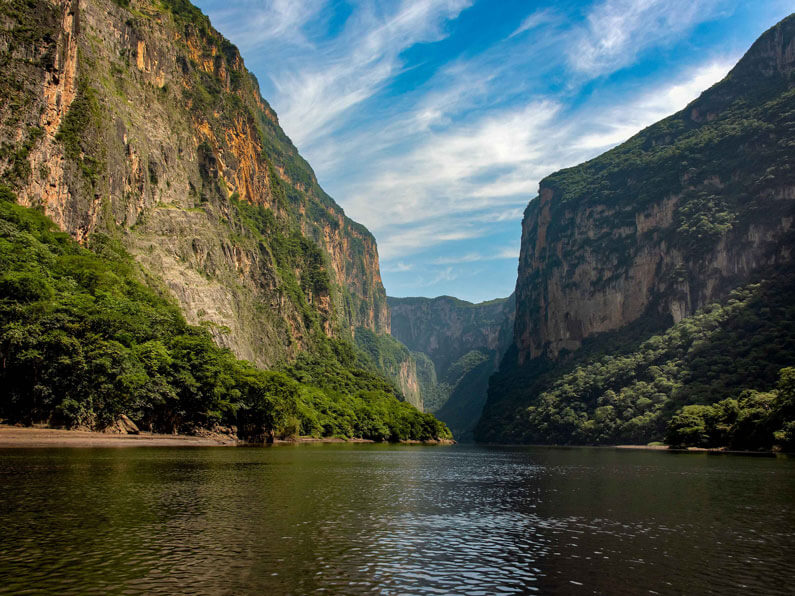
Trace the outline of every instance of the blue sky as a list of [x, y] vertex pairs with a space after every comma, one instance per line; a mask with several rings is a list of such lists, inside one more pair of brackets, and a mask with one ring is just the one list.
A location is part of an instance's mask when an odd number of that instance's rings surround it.
[[367, 226], [378, 239], [383, 281], [390, 296], [435, 296], [447, 294], [474, 301], [509, 295], [515, 285], [522, 213], [544, 176], [602, 153], [648, 125], [681, 108], [722, 77], [762, 32], [793, 11], [793, 0], [567, 0], [559, 1], [465, 0], [347, 1], [339, 0], [194, 0], [218, 29], [240, 48], [248, 67], [259, 79], [263, 95], [278, 113], [282, 127], [312, 165], [322, 186], [343, 206], [349, 216]]

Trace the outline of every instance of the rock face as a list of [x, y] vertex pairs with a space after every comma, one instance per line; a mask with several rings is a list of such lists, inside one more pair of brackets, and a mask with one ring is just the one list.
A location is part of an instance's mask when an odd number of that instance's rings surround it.
[[[517, 287], [514, 347], [502, 367], [506, 379], [520, 371], [539, 370], [561, 365], [587, 343], [611, 336], [668, 328], [708, 304], [725, 298], [730, 290], [791, 264], [795, 210], [795, 147], [793, 143], [795, 99], [795, 15], [764, 33], [727, 77], [680, 112], [648, 128], [620, 146], [591, 161], [551, 175], [540, 183], [539, 196], [530, 202], [524, 214]], [[518, 388], [511, 400], [492, 392], [479, 437], [485, 440], [500, 439], [499, 420], [510, 409], [531, 404], [537, 393], [522, 395]]]
[[96, 233], [118, 236], [140, 263], [143, 275], [174, 297], [191, 323], [207, 325], [218, 343], [262, 366], [273, 366], [312, 346], [316, 334], [352, 338], [354, 328], [363, 327], [380, 334], [389, 333], [389, 317], [374, 238], [365, 228], [347, 218], [341, 208], [320, 188], [312, 170], [280, 128], [276, 114], [260, 95], [256, 79], [247, 71], [237, 49], [212, 28], [202, 12], [183, 0], [29, 0], [10, 0], [0, 5], [0, 91], [5, 100], [0, 107], [0, 177], [17, 191], [21, 204], [41, 206], [61, 227], [83, 243]]
[[511, 342], [515, 304], [513, 297], [474, 304], [447, 296], [435, 298], [388, 298], [391, 314], [392, 335], [408, 347], [414, 357], [425, 407], [447, 423], [457, 440], [471, 440], [471, 434], [485, 401], [489, 376], [497, 369], [500, 359]]

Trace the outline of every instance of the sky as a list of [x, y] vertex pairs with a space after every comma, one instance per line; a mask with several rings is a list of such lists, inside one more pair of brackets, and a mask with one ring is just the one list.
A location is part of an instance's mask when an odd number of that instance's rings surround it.
[[282, 127], [314, 169], [321, 185], [345, 210], [347, 215], [368, 227], [377, 239], [386, 293], [393, 296], [454, 296], [475, 302], [509, 295], [515, 287], [523, 211], [546, 175], [598, 155], [647, 126], [685, 106], [707, 88], [722, 79], [761, 33], [794, 10], [794, 0], [394, 0], [194, 0], [223, 34], [239, 47], [248, 68], [258, 77], [263, 95], [277, 112]]

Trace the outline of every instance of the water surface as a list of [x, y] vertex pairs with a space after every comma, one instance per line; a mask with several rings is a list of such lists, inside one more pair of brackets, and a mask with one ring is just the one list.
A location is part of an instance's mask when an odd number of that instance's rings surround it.
[[587, 448], [499, 448], [366, 445], [323, 445], [267, 448], [169, 448], [0, 450], [0, 593], [119, 594], [181, 594], [428, 593], [432, 594], [561, 593], [583, 594], [696, 593], [792, 593], [795, 572], [795, 459], [746, 457]]

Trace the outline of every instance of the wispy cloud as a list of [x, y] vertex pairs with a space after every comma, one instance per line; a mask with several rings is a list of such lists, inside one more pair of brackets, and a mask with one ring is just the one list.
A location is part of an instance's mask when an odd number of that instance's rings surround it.
[[227, 4], [222, 8], [212, 11], [213, 23], [234, 39], [245, 54], [258, 51], [270, 42], [277, 41], [282, 44], [307, 47], [309, 43], [304, 33], [304, 27], [310, 22], [319, 17], [326, 6], [326, 0], [238, 0], [233, 4]]
[[405, 263], [401, 261], [381, 267], [382, 272], [397, 273], [402, 273], [410, 271], [414, 269], [414, 264]]
[[707, 89], [724, 78], [736, 61], [734, 57], [729, 59], [725, 58], [702, 65], [686, 73], [682, 79], [648, 92], [623, 104], [601, 111], [589, 122], [589, 133], [572, 140], [572, 146], [584, 150], [604, 149], [622, 142], [643, 128], [683, 108]]
[[405, 67], [400, 55], [405, 50], [417, 44], [437, 41], [445, 36], [444, 25], [447, 21], [454, 19], [470, 4], [470, 0], [406, 0], [387, 15], [368, 4], [359, 4], [339, 36], [330, 40], [317, 41], [309, 63], [300, 55], [268, 73], [278, 93], [291, 99], [280, 112], [280, 119], [297, 145], [305, 150], [317, 143], [322, 143], [340, 119], [356, 106], [374, 95]]
[[460, 273], [451, 267], [446, 267], [436, 273], [432, 279], [423, 282], [426, 287], [430, 287], [435, 285], [442, 281], [452, 281], [458, 278]]
[[557, 16], [552, 9], [542, 9], [534, 12], [527, 16], [515, 30], [510, 34], [509, 38], [515, 37], [521, 34], [535, 29], [542, 25], [557, 21]]
[[[232, 40], [242, 46], [284, 128], [315, 169], [322, 184], [351, 216], [375, 232], [386, 282], [406, 281], [404, 287], [451, 288], [478, 271], [499, 269], [514, 276], [521, 216], [544, 176], [592, 157], [684, 106], [726, 73], [743, 48], [715, 39], [707, 52], [693, 44], [692, 32], [701, 24], [721, 18], [742, 6], [741, 0], [589, 0], [579, 3], [537, 2], [530, 13], [505, 6], [503, 22], [482, 27], [477, 19], [494, 11], [487, 0], [353, 0], [343, 3], [330, 0], [239, 0], [234, 6], [223, 0], [198, 0], [215, 7], [210, 16]], [[770, 0], [783, 13], [787, 1]]]
[[508, 259], [518, 259], [519, 255], [519, 248], [518, 247], [505, 247], [495, 252], [487, 253], [487, 254], [476, 252], [453, 256], [436, 258], [431, 261], [431, 265], [447, 265]]
[[[364, 179], [355, 189], [351, 189], [347, 203], [362, 221], [376, 230], [389, 226], [409, 224], [454, 213], [459, 216], [499, 204], [513, 203], [507, 198], [534, 192], [532, 179], [539, 174], [538, 165], [545, 162], [544, 147], [538, 141], [552, 125], [559, 106], [551, 102], [543, 101], [486, 115], [473, 122], [439, 132], [429, 132], [409, 154], [388, 155], [375, 164], [373, 175]], [[389, 201], [375, 201], [373, 197], [391, 197]]]
[[588, 14], [585, 22], [578, 30], [568, 55], [571, 67], [592, 77], [606, 74], [634, 62], [639, 53], [651, 47], [669, 45], [699, 23], [713, 19], [729, 3], [722, 0], [604, 0], [593, 7]]
[[464, 240], [471, 240], [482, 236], [486, 231], [472, 226], [463, 221], [458, 221], [452, 218], [449, 222], [438, 219], [416, 225], [394, 226], [389, 226], [387, 233], [380, 235], [383, 239], [378, 241], [378, 248], [382, 262], [387, 263], [387, 267], [391, 266], [392, 262], [407, 258], [431, 247]]
[[[548, 101], [490, 112], [471, 124], [429, 135], [410, 154], [391, 155], [378, 161], [371, 175], [362, 177], [346, 192], [349, 211], [376, 232], [384, 262], [418, 253], [435, 246], [489, 235], [493, 224], [510, 220], [520, 220], [526, 203], [537, 191], [539, 181], [555, 170], [581, 162], [623, 141], [652, 123], [682, 108], [728, 72], [735, 58], [716, 61], [688, 70], [673, 80], [606, 106], [586, 107], [575, 113], [561, 114], [559, 105]], [[486, 253], [469, 252], [455, 257], [440, 257], [430, 262], [437, 265], [480, 261], [487, 258]], [[379, 201], [376, 197], [389, 197], [389, 201]]]

